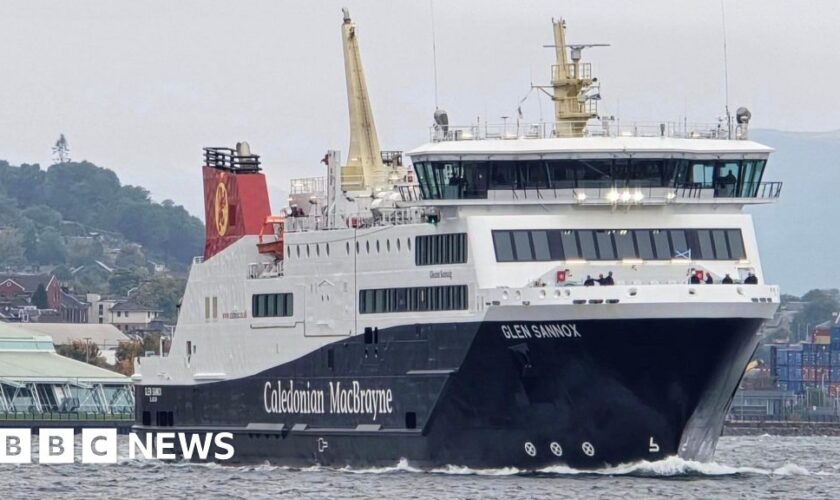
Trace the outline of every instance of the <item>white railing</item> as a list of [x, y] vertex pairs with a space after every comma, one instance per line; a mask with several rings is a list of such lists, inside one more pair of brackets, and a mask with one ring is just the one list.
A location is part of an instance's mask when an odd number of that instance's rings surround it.
[[290, 180], [290, 195], [299, 194], [322, 193], [326, 193], [327, 177], [309, 177], [307, 178], [295, 178]]
[[290, 233], [325, 230], [329, 230], [353, 228], [358, 229], [376, 227], [415, 224], [428, 222], [430, 216], [439, 216], [436, 208], [416, 207], [409, 207], [405, 208], [385, 208], [366, 213], [342, 214], [336, 215], [334, 224], [330, 225], [326, 216], [285, 217], [285, 232]]
[[432, 142], [492, 139], [537, 139], [575, 136], [573, 131], [582, 127], [586, 137], [662, 137], [708, 139], [726, 139], [731, 137], [725, 122], [713, 124], [702, 123], [668, 122], [629, 122], [603, 119], [578, 122], [565, 122], [559, 126], [552, 122], [527, 123], [518, 121], [512, 121], [499, 124], [478, 123], [464, 126], [450, 125], [445, 127], [433, 126], [430, 130], [430, 138]]

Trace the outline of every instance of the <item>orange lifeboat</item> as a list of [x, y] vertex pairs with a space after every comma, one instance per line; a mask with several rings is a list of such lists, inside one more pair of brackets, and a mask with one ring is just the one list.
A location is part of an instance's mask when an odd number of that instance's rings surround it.
[[[274, 215], [268, 215], [265, 219], [259, 234], [258, 251], [262, 254], [269, 254], [280, 260], [284, 258], [284, 237], [285, 225], [284, 216]], [[265, 241], [265, 235], [273, 236], [273, 241]]]

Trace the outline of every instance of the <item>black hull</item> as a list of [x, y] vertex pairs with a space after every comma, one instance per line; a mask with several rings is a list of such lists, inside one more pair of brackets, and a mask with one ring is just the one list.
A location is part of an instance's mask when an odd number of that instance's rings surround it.
[[243, 379], [188, 386], [161, 386], [159, 396], [146, 385], [137, 387], [137, 431], [230, 431], [234, 433], [235, 462], [263, 462], [292, 465], [369, 466], [395, 465], [401, 458], [416, 466], [518, 467], [528, 470], [558, 463], [585, 469], [680, 454], [686, 458], [710, 459], [723, 423], [723, 418], [748, 360], [756, 347], [761, 319], [681, 319], [588, 320], [551, 323], [485, 323], [409, 325], [343, 339], [296, 360]]

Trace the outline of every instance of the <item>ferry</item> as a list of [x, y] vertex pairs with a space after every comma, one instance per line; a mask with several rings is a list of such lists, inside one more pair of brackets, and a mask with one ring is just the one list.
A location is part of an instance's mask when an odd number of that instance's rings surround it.
[[750, 112], [742, 107], [734, 116], [707, 127], [676, 123], [629, 123], [598, 114], [599, 83], [581, 57], [583, 46], [567, 44], [564, 20], [553, 21], [556, 60], [545, 92], [555, 105], [553, 122], [453, 125], [445, 111], [436, 109], [428, 142], [405, 154], [380, 149], [361, 63], [357, 28], [345, 9], [341, 24], [351, 131], [348, 158], [332, 150], [323, 159], [326, 176], [292, 180], [288, 207], [273, 214], [260, 159], [247, 144], [205, 148], [203, 169], [207, 234], [204, 255], [193, 260], [169, 354], [137, 360], [135, 432], [233, 433], [234, 462], [364, 467], [406, 463], [424, 469], [444, 466], [540, 468], [553, 465], [588, 468], [675, 456], [693, 460], [711, 460], [730, 402], [759, 339], [759, 328], [779, 307], [779, 288], [765, 282], [752, 220], [745, 207], [775, 202], [782, 184], [764, 180], [771, 148], [748, 140]]

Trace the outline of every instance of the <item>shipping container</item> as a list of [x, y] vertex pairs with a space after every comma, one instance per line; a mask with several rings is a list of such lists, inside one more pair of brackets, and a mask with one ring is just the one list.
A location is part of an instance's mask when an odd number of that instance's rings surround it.
[[804, 390], [803, 383], [801, 382], [790, 382], [786, 385], [788, 385], [787, 390], [789, 390], [795, 393], [802, 393]]
[[829, 397], [832, 398], [840, 398], [840, 383], [833, 383], [829, 385]]
[[832, 367], [830, 370], [830, 378], [831, 382], [840, 382], [840, 367]]
[[801, 376], [795, 379], [792, 378], [792, 380], [807, 382], [813, 382], [815, 375], [815, 366], [803, 366], [800, 371]]
[[830, 335], [826, 334], [824, 335], [816, 335], [814, 338], [814, 342], [816, 345], [820, 345], [829, 346], [831, 343], [831, 339]]
[[797, 364], [799, 365], [803, 364], [803, 353], [799, 351], [787, 351], [788, 361], [788, 365], [793, 365]]
[[830, 369], [823, 367], [817, 367], [815, 370], [814, 382], [819, 385], [830, 381]]
[[834, 365], [840, 365], [840, 350], [836, 350], [831, 352], [831, 364]]

